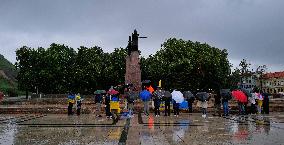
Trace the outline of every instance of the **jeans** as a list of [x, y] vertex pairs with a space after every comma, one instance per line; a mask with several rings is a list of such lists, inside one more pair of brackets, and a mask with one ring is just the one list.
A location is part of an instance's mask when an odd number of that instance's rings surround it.
[[226, 116], [230, 113], [229, 112], [228, 102], [223, 102], [223, 108], [225, 117]]
[[149, 101], [145, 101], [143, 102], [144, 106], [144, 113], [145, 115], [149, 115]]

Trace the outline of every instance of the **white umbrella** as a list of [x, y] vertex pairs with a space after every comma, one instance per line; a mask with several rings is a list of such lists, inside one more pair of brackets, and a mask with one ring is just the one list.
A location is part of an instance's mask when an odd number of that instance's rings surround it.
[[179, 91], [174, 90], [171, 94], [172, 94], [172, 100], [173, 98], [176, 102], [177, 103], [182, 103], [184, 100], [183, 94]]

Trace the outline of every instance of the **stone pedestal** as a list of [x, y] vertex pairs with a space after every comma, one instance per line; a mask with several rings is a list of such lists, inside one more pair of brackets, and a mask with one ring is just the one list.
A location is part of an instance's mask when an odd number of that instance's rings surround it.
[[133, 84], [134, 87], [139, 91], [141, 91], [142, 87], [141, 89], [141, 71], [139, 62], [140, 62], [139, 56], [139, 52], [137, 51], [133, 51], [130, 53], [131, 54], [126, 56], [126, 69], [125, 80], [125, 84]]

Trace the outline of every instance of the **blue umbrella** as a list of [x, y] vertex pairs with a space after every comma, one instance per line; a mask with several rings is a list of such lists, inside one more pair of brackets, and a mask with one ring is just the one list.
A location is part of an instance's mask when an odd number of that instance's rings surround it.
[[144, 101], [149, 101], [150, 100], [152, 95], [149, 91], [145, 90], [142, 91], [142, 93], [141, 91], [139, 95], [141, 100]]
[[71, 100], [75, 99], [75, 95], [71, 94], [73, 95], [68, 95], [68, 99], [73, 99]]

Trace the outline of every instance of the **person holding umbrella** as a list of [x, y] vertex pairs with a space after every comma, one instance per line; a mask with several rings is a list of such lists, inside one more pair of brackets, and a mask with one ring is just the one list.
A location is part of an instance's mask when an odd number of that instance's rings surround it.
[[264, 114], [269, 114], [269, 95], [270, 94], [266, 93], [261, 94], [263, 95], [263, 110]]
[[165, 115], [163, 116], [170, 116], [171, 111], [170, 110], [170, 104], [172, 100], [172, 95], [169, 91], [165, 91], [163, 97], [163, 99], [165, 103]]
[[196, 96], [199, 101], [199, 106], [201, 107], [202, 111], [202, 117], [205, 118], [206, 118], [207, 114], [207, 110], [208, 104], [207, 100], [209, 100], [209, 94], [206, 92], [198, 92], [196, 95]]
[[243, 104], [247, 103], [248, 100], [247, 97], [243, 91], [239, 90], [235, 90], [233, 91], [232, 92], [232, 96], [234, 96], [234, 97], [238, 102], [239, 110], [239, 114], [241, 115], [245, 115], [245, 105]]
[[99, 117], [103, 117], [101, 115], [101, 111], [102, 97], [101, 90], [97, 90], [96, 92], [95, 90], [95, 99], [96, 109], [96, 113], [97, 115], [95, 116]]
[[154, 106], [155, 116], [158, 117], [160, 116], [160, 106], [161, 100], [163, 96], [161, 88], [158, 86], [156, 91], [154, 91], [153, 96]]
[[221, 89], [220, 91], [220, 95], [222, 98], [222, 102], [224, 113], [223, 115], [226, 116], [230, 115], [229, 114], [229, 108], [228, 103], [231, 98], [232, 98], [231, 95], [230, 90], [228, 89]]
[[148, 91], [147, 90], [146, 86], [145, 88], [144, 86], [143, 91], [141, 91], [139, 95], [141, 100], [143, 101], [144, 107], [144, 114], [147, 116], [149, 116], [149, 102], [151, 98], [152, 94]]
[[129, 112], [129, 117], [133, 117], [134, 105], [135, 97], [136, 99], [137, 95], [134, 91], [134, 89], [135, 88], [132, 87], [128, 88], [126, 93], [127, 105]]
[[183, 102], [184, 100], [183, 94], [179, 91], [175, 90], [171, 93], [172, 95], [173, 102], [174, 116], [177, 116], [178, 118], [179, 114], [179, 104]]
[[186, 100], [187, 100], [188, 104], [188, 109], [189, 113], [192, 113], [193, 111], [193, 106], [192, 105], [195, 99], [193, 94], [191, 94], [193, 93], [189, 91], [185, 91], [184, 93], [183, 91], [183, 95]]
[[73, 106], [75, 102], [75, 95], [73, 93], [69, 93], [68, 98], [68, 115], [73, 115], [73, 109], [72, 111], [73, 107]]

